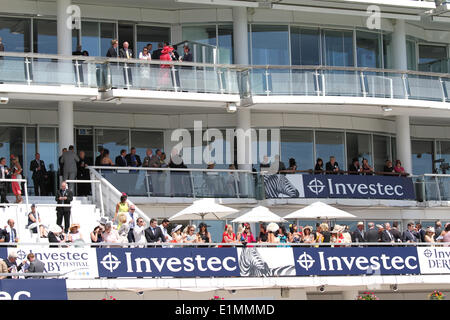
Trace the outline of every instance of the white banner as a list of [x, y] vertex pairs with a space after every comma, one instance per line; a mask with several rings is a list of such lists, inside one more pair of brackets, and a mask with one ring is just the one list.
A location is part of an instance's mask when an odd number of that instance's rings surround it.
[[293, 252], [292, 248], [257, 248], [249, 246], [249, 247], [237, 249], [239, 264], [241, 276], [260, 277], [296, 276]]
[[450, 274], [450, 247], [417, 247], [418, 255], [421, 274]]
[[98, 276], [97, 260], [96, 249], [92, 248], [76, 248], [72, 247], [68, 248], [49, 248], [36, 246], [32, 247], [26, 246], [20, 246], [17, 248], [8, 248], [8, 252], [13, 251], [17, 252], [18, 258], [18, 264], [26, 260], [29, 253], [34, 253], [35, 257], [45, 264], [45, 273], [57, 273], [72, 279], [94, 278]]

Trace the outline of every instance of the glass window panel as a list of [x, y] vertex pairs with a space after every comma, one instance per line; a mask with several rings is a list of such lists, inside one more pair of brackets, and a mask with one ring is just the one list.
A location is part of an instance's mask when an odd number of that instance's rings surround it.
[[341, 170], [345, 170], [346, 168], [344, 152], [344, 133], [342, 132], [320, 131], [316, 131], [316, 154], [317, 158], [322, 158], [324, 165], [325, 170], [325, 165], [329, 160], [330, 156], [335, 156], [336, 160]]
[[119, 48], [123, 48], [123, 44], [125, 41], [129, 43], [129, 48], [133, 53], [134, 51], [135, 46], [134, 39], [134, 25], [132, 24], [119, 24], [118, 26]]
[[183, 42], [185, 40], [198, 42], [215, 46], [217, 45], [216, 25], [207, 25], [205, 26], [185, 26], [182, 28]]
[[407, 40], [406, 42], [407, 54], [407, 66], [408, 70], [417, 70], [417, 65], [416, 48], [416, 44], [415, 42], [411, 40]]
[[396, 145], [396, 139], [395, 137], [391, 137], [391, 152], [392, 156], [393, 164], [395, 164], [395, 161], [397, 158]]
[[[152, 51], [158, 49], [158, 43], [168, 41], [170, 41], [170, 28], [166, 27], [145, 26], [139, 25], [137, 27], [137, 57], [139, 57], [139, 54], [145, 46], [150, 43], [152, 44]], [[182, 51], [177, 53], [182, 54]]]
[[35, 19], [33, 25], [33, 48], [34, 52], [38, 53], [51, 54], [57, 54], [57, 26], [56, 21], [52, 20]]
[[[163, 151], [164, 145], [163, 136], [163, 132], [143, 131], [137, 131], [132, 130], [131, 133], [131, 146], [136, 148], [136, 153], [140, 156], [142, 162], [146, 154], [146, 150], [149, 148], [153, 149], [155, 154], [155, 149], [159, 149]], [[167, 153], [166, 156], [167, 158]]]
[[252, 25], [251, 28], [252, 36], [251, 40], [252, 50], [252, 65], [289, 65], [289, 41], [288, 26], [280, 25]]
[[233, 51], [233, 25], [218, 25], [218, 62], [221, 64], [234, 64]]
[[[99, 51], [100, 49], [99, 22], [82, 21], [81, 30], [81, 38], [82, 51], [87, 51], [90, 56], [100, 56], [103, 54]], [[78, 31], [74, 28], [73, 33], [72, 42], [72, 50], [76, 52], [78, 41], [78, 35], [79, 37]]]
[[392, 57], [393, 57], [392, 39], [392, 35], [390, 34], [383, 34], [383, 44], [384, 68], [389, 69], [393, 69], [393, 61]]
[[432, 72], [447, 72], [446, 64], [440, 62], [447, 58], [447, 47], [445, 46], [423, 45], [419, 45], [419, 71]]
[[119, 155], [121, 149], [126, 149], [128, 153], [129, 143], [129, 130], [105, 129], [95, 129], [96, 143], [97, 149], [101, 146], [104, 148], [109, 150], [109, 156], [114, 164], [115, 160], [115, 157]]
[[419, 175], [426, 173], [432, 173], [433, 165], [432, 163], [433, 159], [433, 141], [412, 140], [412, 158], [413, 174]]
[[45, 164], [46, 168], [49, 173], [48, 184], [49, 182], [48, 188], [46, 191], [50, 193], [50, 194], [55, 192], [58, 184], [58, 176], [57, 172], [59, 168], [58, 159], [61, 154], [58, 144], [58, 129], [49, 127], [39, 127], [39, 152], [41, 156], [41, 160], [43, 160]]
[[313, 168], [315, 162], [313, 156], [314, 158], [313, 147], [313, 131], [281, 130], [281, 157], [287, 168], [289, 165], [289, 158], [295, 158], [297, 166], [297, 170], [308, 170]]
[[0, 157], [5, 157], [7, 161], [7, 166], [10, 167], [10, 155], [14, 154], [19, 157], [20, 164], [23, 166], [23, 127], [0, 127]]
[[323, 48], [324, 52], [325, 65], [332, 66], [354, 66], [353, 43], [353, 31], [346, 31], [324, 30], [324, 44]]
[[[27, 179], [28, 185], [29, 188], [33, 186], [32, 173], [33, 172], [29, 170], [31, 161], [35, 158], [36, 148], [36, 128], [34, 127], [27, 127], [26, 130], [26, 157], [25, 162], [23, 165], [23, 169]], [[48, 169], [47, 167], [46, 165], [46, 169]]]
[[380, 51], [381, 35], [378, 33], [358, 31], [356, 33], [357, 64], [357, 66], [360, 67], [381, 68], [381, 56]]
[[106, 23], [102, 22], [101, 24], [100, 22], [100, 55], [105, 56], [108, 50], [111, 46], [111, 41], [116, 38], [116, 24], [112, 23]]
[[320, 31], [317, 29], [306, 29], [298, 27], [291, 27], [291, 57], [293, 65], [320, 65]]
[[2, 43], [4, 46], [5, 51], [20, 52], [30, 52], [31, 19], [22, 18], [15, 18], [1, 17], [0, 22], [0, 38], [2, 38]]
[[375, 171], [380, 172], [382, 172], [384, 168], [386, 160], [392, 160], [391, 154], [390, 137], [388, 136], [377, 135], [373, 135], [374, 157], [374, 163]]
[[[436, 146], [437, 144], [437, 159], [443, 159], [445, 164], [446, 163], [450, 163], [450, 141], [437, 141]], [[436, 163], [435, 167], [439, 173], [444, 173], [440, 168], [441, 163]], [[445, 173], [450, 173], [448, 171], [448, 170], [445, 170]]]
[[[371, 138], [369, 134], [351, 133], [347, 133], [347, 162], [349, 166], [352, 162], [352, 158], [358, 158], [361, 166], [362, 164], [362, 159], [364, 158], [368, 159], [369, 165], [372, 165]], [[341, 169], [345, 169], [342, 166]]]

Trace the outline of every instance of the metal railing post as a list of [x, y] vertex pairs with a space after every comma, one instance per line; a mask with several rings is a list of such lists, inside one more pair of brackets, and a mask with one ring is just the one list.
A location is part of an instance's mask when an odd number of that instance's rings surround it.
[[266, 68], [264, 75], [265, 75], [266, 89], [265, 91], [267, 96], [271, 95], [270, 94], [269, 83], [269, 76], [270, 74], [267, 67]]
[[76, 82], [78, 87], [82, 87], [81, 86], [80, 69], [78, 68], [82, 65], [79, 64], [78, 60], [75, 60], [75, 66], [76, 78]]
[[128, 88], [130, 88], [131, 85], [130, 84], [128, 72], [129, 68], [127, 63], [124, 63], [124, 67], [125, 79], [125, 86]]
[[25, 60], [25, 68], [26, 76], [26, 80], [29, 86], [30, 85], [31, 85], [32, 80], [31, 77], [30, 65], [31, 63], [28, 57], [26, 57]]
[[195, 199], [196, 198], [194, 184], [192, 171], [188, 172], [190, 173], [190, 179], [192, 191], [193, 199]]
[[103, 200], [102, 191], [102, 182], [100, 181], [99, 185], [100, 201], [101, 216], [104, 217], [105, 217], [105, 213]]
[[366, 87], [365, 82], [365, 77], [363, 71], [361, 71], [360, 74], [361, 87], [362, 89], [363, 97], [366, 97], [367, 95]]

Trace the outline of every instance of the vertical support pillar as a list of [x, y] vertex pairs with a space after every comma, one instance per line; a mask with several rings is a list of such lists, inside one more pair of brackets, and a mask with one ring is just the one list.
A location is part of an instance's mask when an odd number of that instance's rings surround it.
[[412, 173], [412, 162], [411, 143], [410, 130], [409, 115], [400, 115], [396, 117], [396, 139], [397, 157], [402, 163], [402, 165], [407, 173]]

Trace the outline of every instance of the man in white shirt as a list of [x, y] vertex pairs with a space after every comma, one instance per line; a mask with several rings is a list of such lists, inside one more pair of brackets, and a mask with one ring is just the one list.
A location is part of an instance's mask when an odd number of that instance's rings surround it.
[[128, 242], [135, 242], [133, 230], [136, 224], [137, 216], [137, 215], [135, 212], [135, 206], [133, 205], [131, 205], [127, 214], [127, 222], [129, 225]]
[[168, 219], [166, 217], [159, 226], [160, 230], [161, 228], [162, 233], [164, 236], [166, 240], [166, 242], [172, 240], [172, 238], [168, 233], [167, 228], [170, 223]]
[[143, 218], [139, 217], [136, 221], [136, 224], [133, 229], [134, 242], [139, 245], [136, 247], [143, 248], [144, 248], [147, 241], [146, 240], [145, 234], [146, 224]]
[[[3, 156], [1, 159], [0, 157], [0, 179], [9, 179], [9, 171], [6, 165], [6, 160]], [[8, 182], [6, 182], [0, 181], [0, 194], [1, 198], [0, 203], [8, 203], [8, 201], [6, 198], [6, 196], [8, 188]]]

